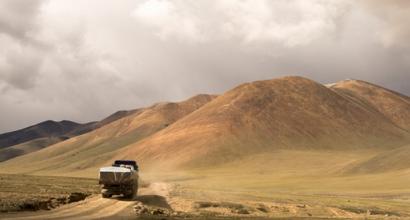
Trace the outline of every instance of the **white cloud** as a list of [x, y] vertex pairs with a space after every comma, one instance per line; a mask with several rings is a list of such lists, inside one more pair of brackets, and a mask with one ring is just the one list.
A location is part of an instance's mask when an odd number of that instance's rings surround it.
[[198, 93], [220, 93], [242, 82], [272, 78], [285, 74], [302, 75], [323, 82], [330, 82], [349, 77], [372, 81], [409, 94], [409, 50], [406, 35], [400, 34], [386, 35], [385, 43], [393, 42], [394, 47], [381, 47], [377, 33], [384, 33], [390, 26], [398, 31], [408, 30], [410, 20], [395, 17], [408, 9], [400, 7], [389, 8], [390, 19], [378, 11], [388, 7], [382, 6], [369, 10], [353, 0], [122, 0], [50, 0], [0, 0], [0, 117], [0, 132], [20, 128], [45, 119], [87, 121], [99, 119], [119, 109], [127, 109], [146, 106], [159, 101], [176, 101]]
[[150, 0], [138, 6], [131, 16], [133, 16], [146, 25], [154, 27], [158, 30], [157, 34], [161, 39], [165, 39], [169, 37], [175, 37], [181, 40], [200, 41], [205, 40], [201, 34], [199, 18], [194, 15], [194, 11], [191, 11], [192, 8], [185, 6], [182, 1], [154, 0]]
[[324, 35], [330, 34], [336, 29], [338, 18], [344, 14], [349, 5], [349, 1], [299, 0], [278, 0], [274, 1], [268, 0], [211, 0], [182, 1], [176, 0], [148, 0], [138, 6], [132, 14], [139, 22], [155, 29], [162, 39], [173, 38], [202, 42], [209, 40], [216, 40], [234, 38], [240, 38], [244, 43], [265, 42], [270, 42], [282, 44], [290, 47], [307, 44], [313, 40], [317, 39]]
[[222, 9], [227, 16], [224, 24], [233, 35], [239, 35], [247, 42], [267, 41], [281, 43], [290, 46], [304, 45], [324, 35], [331, 33], [335, 30], [337, 20], [344, 12], [346, 6], [343, 1], [308, 1], [304, 0], [278, 1], [270, 1], [266, 0], [256, 1], [247, 0], [239, 2], [230, 0], [219, 3], [224, 7]]

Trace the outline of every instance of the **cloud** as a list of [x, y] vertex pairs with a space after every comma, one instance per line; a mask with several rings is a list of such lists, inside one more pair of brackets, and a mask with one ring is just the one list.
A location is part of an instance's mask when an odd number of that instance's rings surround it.
[[105, 0], [51, 0], [1, 0], [0, 5], [0, 120], [0, 132], [16, 129], [47, 119], [61, 120], [66, 119], [84, 122], [100, 119], [119, 109], [129, 109], [146, 106], [159, 101], [178, 101], [199, 93], [221, 93], [243, 82], [273, 78], [285, 75], [301, 75], [323, 83], [328, 83], [347, 78], [355, 78], [369, 81], [409, 95], [410, 49], [407, 45], [406, 35], [410, 20], [404, 12], [408, 9], [403, 5], [396, 6], [389, 1], [367, 0], [356, 1], [350, 0], [143, 0]]
[[339, 1], [320, 1], [315, 0], [311, 1], [300, 0], [284, 1], [267, 1], [269, 0], [255, 1], [248, 0], [242, 1], [227, 0], [218, 2], [218, 7], [225, 18], [221, 23], [225, 32], [232, 36], [240, 37], [246, 42], [256, 42], [260, 41], [281, 43], [291, 47], [301, 45], [305, 45], [316, 39], [324, 35], [334, 32], [336, 28], [338, 18], [343, 15], [348, 6], [347, 2]]
[[28, 1], [24, 0], [2, 0], [0, 3], [0, 33], [6, 34], [16, 38], [21, 39], [28, 37], [31, 31], [35, 30], [37, 27], [36, 18], [40, 10], [41, 5], [45, 1], [37, 0], [32, 0]]
[[0, 2], [0, 44], [2, 45], [2, 49], [0, 52], [0, 85], [2, 88], [2, 93], [14, 88], [19, 89], [26, 90], [34, 87], [39, 77], [41, 67], [43, 60], [43, 52], [37, 48], [42, 46], [34, 37], [36, 35], [40, 28], [38, 20], [42, 5], [46, 1], [34, 0], [30, 1], [18, 0], [5, 0]]
[[9, 42], [7, 48], [0, 53], [0, 79], [2, 83], [6, 88], [9, 87], [26, 90], [34, 87], [36, 83], [37, 78], [39, 77], [39, 73], [43, 59], [39, 55], [38, 51], [28, 46], [24, 46], [17, 44], [13, 42]]
[[148, 0], [138, 6], [132, 14], [141, 23], [156, 29], [158, 35], [161, 39], [165, 39], [174, 37], [181, 40], [187, 40], [197, 42], [203, 42], [209, 40], [231, 39], [238, 38], [244, 43], [263, 42], [270, 42], [282, 44], [290, 47], [307, 44], [313, 40], [317, 39], [324, 35], [334, 32], [336, 28], [338, 20], [346, 11], [349, 6], [349, 1], [297, 0], [279, 0], [275, 1], [265, 0], [251, 1], [253, 0], [243, 0], [239, 1], [233, 0], [210, 1], [200, 0], [194, 1]]
[[409, 23], [410, 19], [410, 1], [404, 0], [364, 0], [365, 6], [376, 16], [380, 18], [383, 25], [383, 29], [379, 32], [381, 41], [385, 47], [410, 47], [409, 38], [410, 40], [410, 27]]
[[[158, 30], [157, 34], [161, 39], [165, 39], [169, 37], [175, 37], [181, 40], [188, 40], [198, 42], [204, 41], [205, 39], [201, 32], [202, 30], [200, 18], [195, 14], [196, 8], [194, 7], [186, 6], [183, 1], [153, 0], [149, 0], [138, 6], [132, 14], [133, 16], [144, 24], [152, 27]], [[191, 1], [187, 3], [195, 7], [195, 3]]]

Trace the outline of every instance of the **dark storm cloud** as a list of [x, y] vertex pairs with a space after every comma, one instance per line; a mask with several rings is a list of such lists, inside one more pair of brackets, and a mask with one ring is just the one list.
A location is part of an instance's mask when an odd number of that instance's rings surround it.
[[2, 45], [2, 50], [0, 53], [1, 62], [0, 63], [0, 84], [3, 92], [13, 88], [26, 90], [34, 87], [42, 61], [42, 52], [34, 48], [37, 45], [31, 35], [37, 32], [38, 30], [37, 18], [40, 12], [40, 8], [44, 1], [36, 0], [24, 1], [26, 0], [5, 0], [0, 2], [0, 41]]
[[410, 48], [410, 41], [409, 43], [410, 36], [410, 27], [409, 23], [410, 19], [410, 1], [406, 0], [366, 0], [365, 3], [370, 10], [377, 16], [382, 19], [383, 24], [382, 31], [382, 39], [384, 44], [388, 47], [390, 46], [405, 47]]
[[365, 0], [363, 3], [372, 15], [378, 18], [381, 24], [376, 33], [380, 38], [384, 50], [380, 52], [383, 56], [383, 59], [377, 61], [377, 64], [379, 72], [374, 77], [378, 82], [384, 84], [384, 85], [408, 95], [410, 94], [410, 87], [408, 83], [410, 79], [410, 28], [410, 1], [404, 0]]
[[329, 83], [349, 78], [366, 80], [410, 95], [409, 80], [410, 63], [408, 1], [354, 0], [199, 0], [192, 1], [178, 0], [126, 0], [122, 1], [78, 0], [67, 1], [63, 0], [44, 1], [34, 0], [7, 0], [0, 3], [0, 132], [20, 128], [46, 119], [86, 121], [99, 119], [119, 109], [130, 109], [148, 105], [160, 101], [178, 101], [199, 93], [221, 93], [243, 82], [273, 78], [285, 75], [301, 75], [323, 83]]
[[10, 86], [16, 88], [26, 90], [34, 87], [38, 76], [41, 63], [41, 58], [38, 57], [38, 54], [25, 54], [15, 53], [13, 54], [9, 54], [6, 58], [5, 63], [0, 69], [1, 75], [0, 73], [0, 78], [2, 82], [6, 84], [6, 86]]
[[0, 3], [0, 33], [11, 35], [12, 37], [20, 39], [27, 38], [27, 34], [31, 31], [36, 30], [36, 16], [38, 15], [41, 4], [45, 1], [37, 0], [2, 0]]

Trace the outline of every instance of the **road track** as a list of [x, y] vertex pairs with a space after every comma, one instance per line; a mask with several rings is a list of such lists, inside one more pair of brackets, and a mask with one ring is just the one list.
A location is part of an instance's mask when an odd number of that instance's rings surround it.
[[102, 219], [110, 220], [113, 219], [135, 219], [136, 217], [132, 207], [138, 202], [154, 204], [161, 206], [167, 205], [168, 191], [168, 185], [165, 183], [151, 183], [148, 187], [139, 189], [138, 196], [133, 200], [126, 200], [120, 197], [107, 198], [103, 198], [99, 195], [94, 195], [82, 201], [66, 205], [61, 206], [55, 209], [48, 211], [26, 212], [6, 214], [0, 218], [3, 220], [34, 220], [41, 219], [48, 220], [46, 219], [65, 220], [74, 219], [79, 220]]

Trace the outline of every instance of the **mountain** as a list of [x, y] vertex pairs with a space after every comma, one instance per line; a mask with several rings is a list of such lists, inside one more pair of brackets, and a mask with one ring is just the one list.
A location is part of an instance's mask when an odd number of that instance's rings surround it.
[[390, 120], [399, 127], [408, 131], [410, 131], [410, 98], [406, 96], [370, 83], [359, 80], [345, 80], [338, 83], [332, 85], [330, 88], [342, 95], [353, 100], [360, 104], [374, 109], [383, 114], [386, 118]]
[[85, 124], [84, 124], [76, 129], [72, 132], [70, 132], [71, 137], [83, 134], [94, 130], [110, 123], [120, 119], [127, 116], [131, 115], [138, 111], [138, 109], [133, 109], [135, 110], [121, 110], [114, 113], [105, 118], [100, 121], [92, 122]]
[[33, 140], [38, 138], [53, 137], [67, 136], [71, 133], [75, 131], [84, 125], [69, 121], [62, 121], [58, 122], [50, 120], [38, 124], [19, 130], [2, 134], [0, 136], [0, 148], [4, 148], [22, 143]]
[[[300, 77], [285, 77], [278, 79], [248, 83], [239, 86], [227, 92], [191, 114], [148, 138], [122, 149], [116, 154], [115, 158], [134, 158], [148, 165], [162, 167], [164, 163], [169, 167], [187, 168], [212, 166], [248, 157], [255, 154], [270, 153], [280, 149], [313, 150], [331, 150], [388, 149], [397, 147], [409, 142], [409, 136], [408, 132], [395, 124], [395, 115], [379, 112], [383, 107], [375, 107], [380, 103], [376, 102], [366, 105], [311, 80]], [[389, 93], [391, 98], [397, 101], [397, 105], [405, 105], [406, 97]], [[375, 96], [389, 92], [380, 87], [373, 87]], [[403, 108], [406, 114], [410, 112], [410, 108]]]
[[25, 128], [16, 131], [0, 134], [0, 162], [18, 156], [36, 151], [72, 137], [86, 133], [110, 123], [121, 118], [132, 114], [138, 110], [131, 110], [129, 111], [119, 111], [100, 121], [81, 124], [74, 122], [65, 120], [58, 122], [50, 120]]
[[[139, 109], [129, 115], [114, 121], [91, 132], [71, 138], [36, 152], [32, 153], [0, 163], [0, 172], [32, 173], [58, 175], [62, 173], [72, 175], [93, 176], [98, 167], [109, 164], [116, 159], [137, 159], [144, 171], [208, 169], [223, 166], [245, 170], [249, 167], [255, 167], [262, 172], [271, 172], [274, 167], [288, 167], [289, 172], [305, 172], [308, 167], [313, 166], [322, 170], [328, 167], [334, 172], [350, 168], [361, 163], [388, 152], [393, 152], [410, 143], [408, 118], [400, 116], [410, 114], [410, 108], [407, 108], [409, 97], [362, 81], [343, 81], [330, 86], [326, 86], [302, 77], [284, 77], [278, 79], [259, 81], [243, 84], [218, 96], [199, 95], [181, 103], [162, 103]], [[399, 169], [410, 167], [402, 162]]]
[[215, 96], [209, 95], [197, 95], [185, 101], [176, 103], [170, 102], [158, 103], [146, 108], [135, 110], [132, 114], [114, 121], [93, 131], [64, 141], [37, 152], [32, 153], [6, 162], [9, 171], [13, 165], [24, 163], [24, 161], [32, 161], [31, 166], [24, 167], [25, 170], [39, 170], [51, 167], [57, 168], [62, 167], [71, 171], [87, 168], [105, 163], [111, 157], [113, 152], [130, 144], [135, 143], [169, 126], [176, 121], [182, 118], [196, 110], [215, 98]]

